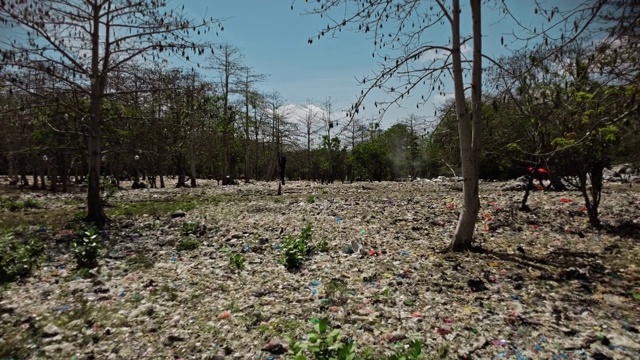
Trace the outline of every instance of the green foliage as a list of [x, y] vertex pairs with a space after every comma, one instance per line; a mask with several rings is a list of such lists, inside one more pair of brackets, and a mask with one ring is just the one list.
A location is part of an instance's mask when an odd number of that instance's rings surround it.
[[[329, 327], [329, 321], [326, 317], [321, 319], [314, 319], [314, 324], [313, 331], [307, 335], [305, 341], [296, 341], [290, 338], [289, 341], [289, 353], [292, 359], [299, 360], [344, 360], [371, 359], [375, 358], [371, 346], [363, 349], [362, 354], [359, 358], [356, 353], [357, 348], [355, 341], [342, 335], [341, 331], [336, 329], [331, 330]], [[422, 349], [423, 342], [419, 340], [412, 340], [406, 349], [403, 347], [390, 356], [386, 357], [387, 360], [418, 360], [423, 358]]]
[[311, 204], [315, 203], [316, 199], [317, 198], [313, 195], [309, 195], [307, 198], [307, 203], [310, 203]]
[[31, 273], [32, 269], [37, 265], [40, 258], [44, 251], [44, 245], [42, 241], [36, 237], [30, 237], [26, 239], [22, 239], [15, 236], [11, 233], [0, 234], [0, 284], [14, 281], [21, 277], [26, 276]]
[[414, 340], [409, 343], [408, 349], [403, 349], [398, 351], [386, 359], [390, 360], [417, 360], [422, 358], [422, 341], [418, 340]]
[[314, 247], [316, 251], [323, 252], [328, 252], [329, 250], [329, 244], [326, 238], [322, 238]]
[[34, 199], [30, 198], [23, 201], [4, 198], [0, 199], [0, 205], [10, 211], [14, 212], [26, 209], [33, 209], [40, 208], [40, 204]]
[[180, 241], [179, 241], [176, 246], [176, 251], [180, 252], [181, 251], [189, 251], [197, 249], [200, 245], [200, 241], [193, 239], [185, 239]]
[[228, 256], [230, 266], [233, 268], [240, 270], [244, 267], [244, 264], [245, 260], [242, 254], [233, 252], [229, 252], [227, 256]]
[[103, 178], [101, 181], [101, 193], [102, 197], [101, 199], [103, 203], [104, 204], [108, 204], [111, 199], [112, 199], [119, 189], [118, 188], [118, 187], [111, 179], [107, 178]]
[[312, 238], [313, 229], [309, 223], [301, 230], [301, 234], [297, 236], [293, 235], [290, 235], [284, 238], [281, 250], [282, 255], [279, 261], [288, 269], [297, 269], [303, 264], [306, 257], [311, 251], [310, 243]]
[[308, 359], [323, 360], [331, 359], [342, 360], [351, 360], [355, 359], [355, 353], [356, 347], [354, 342], [349, 340], [343, 341], [342, 336], [340, 331], [336, 329], [329, 331], [329, 323], [328, 319], [324, 318], [318, 321], [314, 326], [315, 331], [308, 334], [305, 342], [297, 342], [293, 340], [288, 341], [290, 350], [296, 360], [304, 360]]
[[201, 223], [196, 223], [186, 222], [181, 225], [180, 231], [181, 235], [185, 236], [194, 235], [198, 233], [202, 227]]
[[96, 228], [93, 227], [83, 233], [83, 234], [80, 238], [72, 239], [71, 246], [78, 269], [92, 269], [98, 266], [98, 260], [102, 246], [100, 234]]

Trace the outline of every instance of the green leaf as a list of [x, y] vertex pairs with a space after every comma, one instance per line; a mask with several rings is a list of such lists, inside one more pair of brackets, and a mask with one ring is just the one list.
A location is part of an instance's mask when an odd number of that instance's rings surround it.
[[321, 334], [325, 333], [329, 325], [329, 322], [327, 318], [322, 318], [316, 325], [316, 329], [319, 334]]

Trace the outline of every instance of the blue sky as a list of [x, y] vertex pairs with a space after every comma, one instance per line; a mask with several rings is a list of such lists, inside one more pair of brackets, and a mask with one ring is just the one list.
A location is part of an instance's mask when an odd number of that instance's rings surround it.
[[[206, 17], [225, 18], [224, 31], [211, 41], [229, 44], [239, 48], [245, 57], [243, 62], [259, 73], [266, 74], [269, 78], [259, 86], [264, 91], [279, 90], [288, 104], [304, 105], [308, 98], [318, 103], [331, 96], [336, 109], [348, 109], [361, 90], [354, 77], [361, 78], [375, 70], [378, 59], [372, 57], [373, 45], [366, 35], [353, 31], [343, 31], [334, 38], [325, 37], [308, 45], [308, 38], [317, 34], [317, 30], [326, 27], [327, 21], [315, 15], [301, 15], [310, 6], [302, 0], [296, 0], [291, 11], [291, 0], [231, 0], [197, 1], [178, 0], [173, 4], [184, 2], [186, 11], [196, 17], [206, 14]], [[483, 11], [483, 52], [493, 57], [508, 52], [501, 44], [500, 40], [503, 35], [506, 43], [510, 43], [515, 26], [511, 20], [500, 20], [500, 11], [484, 6]], [[416, 110], [416, 100], [409, 99], [403, 103], [404, 108], [393, 107], [385, 116], [382, 123], [386, 127], [411, 113], [433, 117], [435, 105], [444, 100], [440, 97], [433, 100], [437, 103]], [[526, 24], [541, 28], [542, 18], [534, 15], [533, 1], [511, 1], [510, 10]], [[446, 27], [429, 33], [430, 41], [446, 45], [450, 33]], [[384, 94], [376, 94], [367, 103], [368, 109], [359, 116], [366, 121], [378, 115], [371, 104]], [[470, 20], [462, 31], [469, 34]], [[452, 89], [446, 87], [447, 98]], [[510, 47], [515, 48], [520, 45], [512, 43]], [[568, 0], [565, 4], [574, 3]]]

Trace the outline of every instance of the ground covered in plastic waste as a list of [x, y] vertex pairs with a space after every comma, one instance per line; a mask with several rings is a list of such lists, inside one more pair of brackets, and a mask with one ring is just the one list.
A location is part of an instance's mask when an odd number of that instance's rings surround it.
[[[28, 223], [51, 236], [47, 257], [33, 275], [0, 291], [0, 349], [20, 359], [233, 359], [287, 359], [287, 338], [303, 339], [318, 319], [325, 318], [362, 352], [378, 360], [421, 338], [426, 359], [639, 359], [640, 351], [640, 187], [605, 186], [600, 215], [607, 230], [591, 231], [579, 192], [533, 192], [529, 198], [530, 213], [517, 210], [522, 192], [504, 191], [504, 183], [481, 183], [482, 210], [477, 223], [477, 252], [459, 254], [443, 253], [453, 235], [461, 203], [460, 183], [421, 180], [410, 183], [364, 183], [323, 185], [306, 182], [287, 182], [282, 196], [276, 196], [277, 184], [265, 183], [218, 186], [213, 182], [191, 189], [121, 190], [112, 196], [107, 212], [114, 222], [106, 231], [105, 250], [97, 269], [79, 274], [65, 244], [72, 231], [39, 225], [31, 218], [75, 213], [81, 209], [84, 194], [22, 194], [36, 197], [43, 207], [16, 213], [0, 210], [4, 223]], [[280, 261], [284, 238], [299, 233], [308, 222], [312, 228], [312, 250], [298, 271], [288, 271]]]

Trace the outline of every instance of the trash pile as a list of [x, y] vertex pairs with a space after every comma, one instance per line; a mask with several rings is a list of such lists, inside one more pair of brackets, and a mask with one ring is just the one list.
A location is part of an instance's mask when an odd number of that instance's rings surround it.
[[[370, 348], [377, 358], [383, 358], [415, 339], [422, 339], [423, 353], [454, 359], [640, 359], [640, 249], [636, 235], [589, 230], [579, 193], [532, 192], [529, 201], [531, 212], [518, 212], [519, 193], [501, 190], [502, 183], [481, 184], [482, 208], [476, 229], [477, 251], [461, 254], [444, 252], [452, 238], [461, 205], [455, 181], [418, 181], [410, 183], [318, 184], [291, 181], [283, 189], [283, 196], [274, 196], [277, 185], [261, 183], [227, 187], [208, 185], [192, 189], [149, 189], [118, 192], [114, 198], [115, 207], [124, 202], [199, 198], [198, 205], [192, 209], [151, 214], [114, 216], [107, 248], [98, 268], [78, 275], [71, 257], [62, 253], [47, 259], [31, 278], [0, 291], [0, 344], [0, 352], [10, 348], [16, 358], [97, 359], [287, 359], [288, 338], [303, 339], [317, 320], [324, 317], [357, 345], [358, 353]], [[609, 191], [602, 197], [601, 214], [604, 224], [640, 223], [640, 192], [625, 187], [625, 192]], [[313, 231], [300, 268], [289, 270], [281, 263], [284, 239], [298, 234], [309, 223]]]

